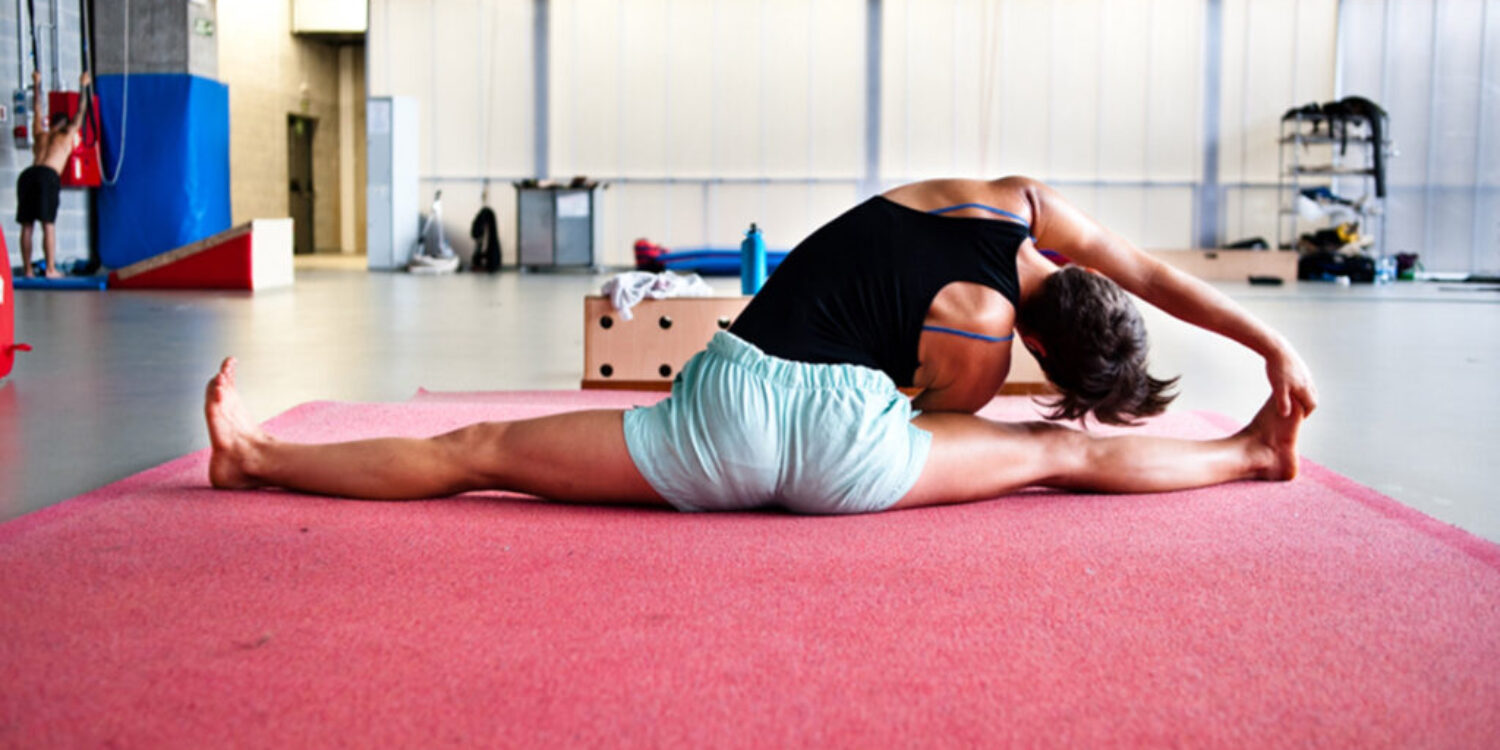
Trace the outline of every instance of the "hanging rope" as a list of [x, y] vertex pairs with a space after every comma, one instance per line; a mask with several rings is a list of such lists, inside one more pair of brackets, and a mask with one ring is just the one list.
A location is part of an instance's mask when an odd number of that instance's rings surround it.
[[[101, 171], [101, 183], [106, 186], [114, 186], [118, 181], [124, 158], [128, 129], [128, 95], [130, 64], [130, 0], [124, 0], [123, 64], [120, 142], [112, 177], [103, 173], [103, 161], [100, 143], [102, 139], [102, 128], [98, 127], [99, 123], [96, 119], [96, 131], [101, 137], [97, 138], [94, 144]], [[92, 67], [87, 49], [88, 41], [91, 37], [90, 0], [82, 0], [82, 18], [85, 50], [84, 67], [92, 74]]]

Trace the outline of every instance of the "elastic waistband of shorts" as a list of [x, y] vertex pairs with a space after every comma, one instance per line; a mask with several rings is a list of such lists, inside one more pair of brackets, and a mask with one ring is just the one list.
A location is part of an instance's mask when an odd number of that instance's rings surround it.
[[895, 390], [894, 383], [883, 372], [859, 365], [796, 362], [767, 354], [754, 345], [727, 331], [715, 332], [706, 350], [711, 354], [734, 363], [765, 379], [790, 387], [828, 389]]

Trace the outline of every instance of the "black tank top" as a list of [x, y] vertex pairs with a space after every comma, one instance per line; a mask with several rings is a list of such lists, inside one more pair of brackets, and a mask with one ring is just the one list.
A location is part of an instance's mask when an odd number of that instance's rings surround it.
[[1015, 254], [1029, 234], [1025, 224], [997, 219], [948, 217], [926, 213], [877, 196], [855, 207], [816, 231], [791, 251], [731, 327], [731, 332], [771, 355], [790, 360], [813, 363], [851, 363], [882, 370], [901, 387], [911, 386], [918, 363], [917, 350], [922, 327], [932, 300], [943, 287], [954, 282], [972, 282], [997, 290], [1014, 305], [1020, 297]]

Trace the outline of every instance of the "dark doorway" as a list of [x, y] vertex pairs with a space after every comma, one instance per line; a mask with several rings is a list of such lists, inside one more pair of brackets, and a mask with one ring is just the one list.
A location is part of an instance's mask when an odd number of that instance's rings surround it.
[[289, 186], [289, 214], [294, 221], [294, 254], [310, 254], [316, 251], [314, 226], [315, 208], [315, 193], [313, 187], [313, 143], [317, 120], [293, 114], [288, 116], [288, 164]]

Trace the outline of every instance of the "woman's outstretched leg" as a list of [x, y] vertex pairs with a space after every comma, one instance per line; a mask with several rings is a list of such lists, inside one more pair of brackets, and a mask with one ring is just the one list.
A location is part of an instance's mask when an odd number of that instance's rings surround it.
[[205, 410], [212, 446], [210, 477], [213, 486], [225, 489], [277, 487], [304, 492], [362, 499], [406, 499], [440, 497], [473, 490], [492, 489], [520, 492], [559, 501], [616, 504], [667, 504], [636, 470], [625, 445], [621, 411], [583, 411], [521, 421], [480, 423], [431, 438], [386, 438], [327, 444], [307, 444], [282, 441], [267, 434], [250, 418], [235, 389], [233, 358], [226, 360], [207, 388]]
[[1296, 439], [1303, 416], [1299, 409], [1290, 417], [1281, 417], [1277, 406], [1269, 400], [1249, 425], [1231, 437], [1200, 441], [1129, 435], [1101, 437], [1051, 423], [1039, 422], [1016, 424], [995, 422], [970, 415], [937, 413], [920, 415], [914, 423], [934, 434], [931, 454], [917, 483], [895, 507], [910, 507], [988, 499], [1032, 485], [1116, 493], [1155, 492], [1194, 488], [1243, 479], [1288, 480], [1297, 475]]

